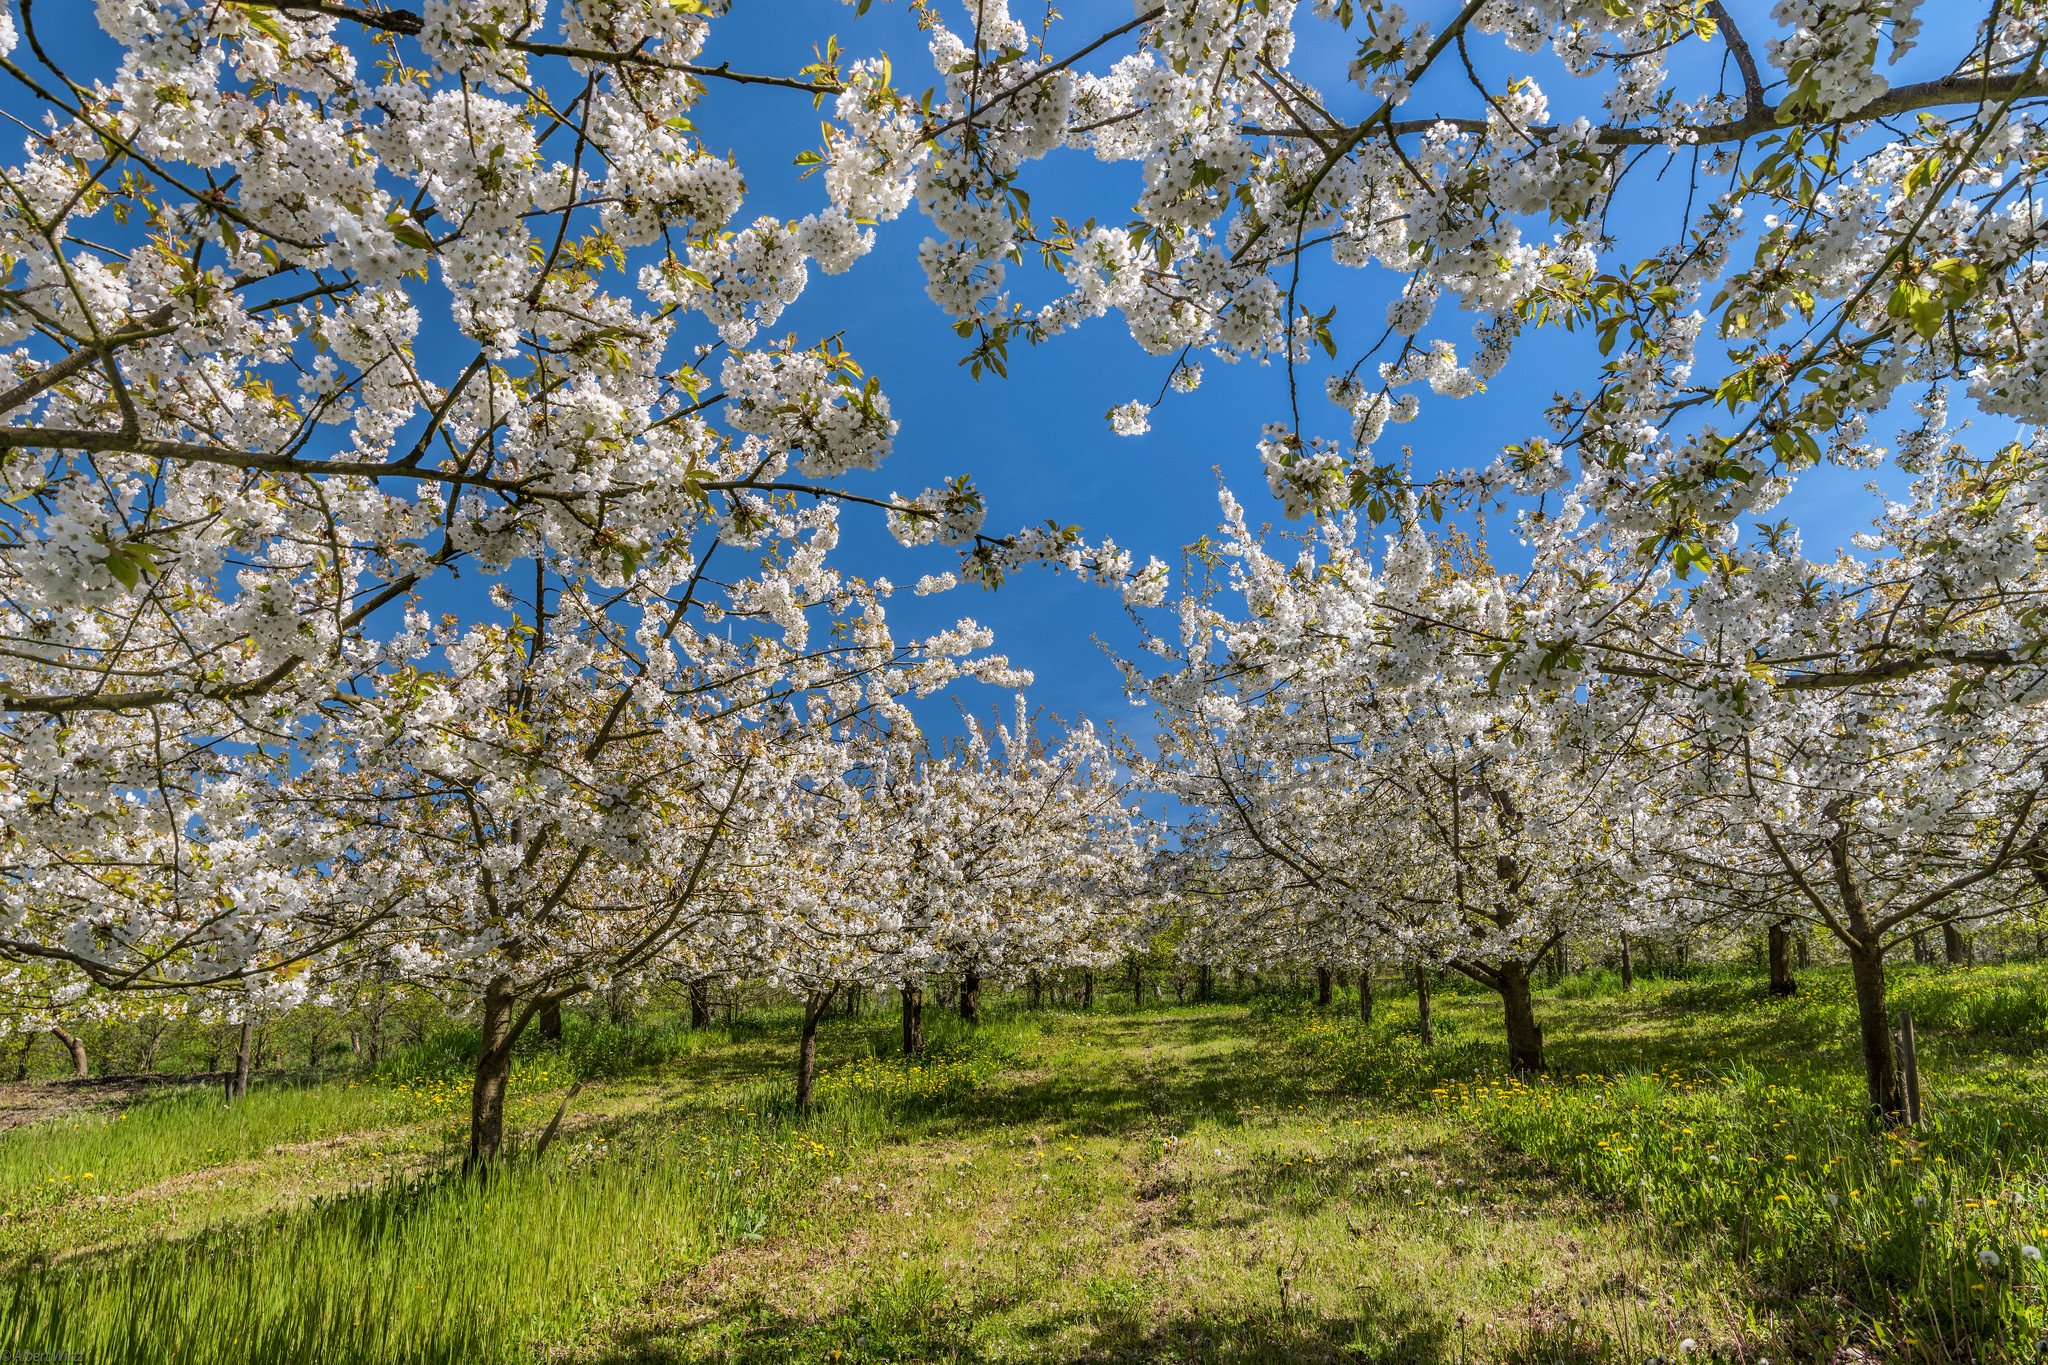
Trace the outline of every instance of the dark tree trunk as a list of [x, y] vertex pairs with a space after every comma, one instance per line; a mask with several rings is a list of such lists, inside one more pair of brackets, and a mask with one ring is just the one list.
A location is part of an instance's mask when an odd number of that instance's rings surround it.
[[1942, 926], [1944, 954], [1946, 962], [1951, 965], [1960, 965], [1968, 962], [1968, 950], [1965, 936], [1954, 923], [1950, 922]]
[[1134, 958], [1130, 966], [1132, 988], [1134, 1007], [1142, 1009], [1142, 965]]
[[834, 992], [829, 986], [822, 991], [814, 989], [806, 997], [799, 1043], [796, 1082], [796, 1107], [800, 1113], [811, 1109], [816, 1070], [816, 1044], [818, 1023]]
[[1319, 1007], [1327, 1007], [1332, 1003], [1334, 974], [1329, 967], [1324, 966], [1316, 968], [1317, 982], [1317, 1003]]
[[1090, 1012], [1092, 1008], [1095, 983], [1095, 977], [1093, 971], [1085, 971], [1082, 978], [1081, 1010]]
[[1554, 969], [1559, 979], [1569, 975], [1571, 971], [1569, 952], [1566, 942], [1560, 939], [1554, 947], [1553, 952]]
[[1357, 981], [1359, 1004], [1359, 1016], [1362, 1023], [1370, 1024], [1373, 1014], [1373, 999], [1371, 974], [1369, 970], [1361, 970], [1358, 974]]
[[903, 1050], [906, 1056], [919, 1056], [924, 1050], [923, 991], [920, 985], [905, 981], [901, 987]]
[[980, 1020], [980, 1001], [981, 979], [977, 972], [970, 970], [962, 975], [959, 992], [959, 1010], [961, 1019], [968, 1024], [977, 1024]]
[[703, 981], [693, 981], [688, 984], [688, 994], [690, 1010], [690, 1027], [694, 1030], [708, 1028], [711, 1023], [711, 1010], [707, 983]]
[[89, 1077], [89, 1066], [87, 1054], [82, 1040], [70, 1033], [62, 1027], [53, 1025], [50, 1030], [51, 1034], [68, 1049], [71, 1055], [76, 1079], [84, 1079]]
[[501, 975], [487, 983], [482, 1009], [480, 1049], [473, 1082], [470, 1142], [464, 1170], [473, 1171], [499, 1159], [504, 1147], [504, 1107], [517, 1031], [515, 1013], [518, 1002], [509, 976]]
[[1858, 1011], [1859, 1032], [1870, 1102], [1874, 1110], [1891, 1123], [1903, 1117], [1904, 1104], [1894, 1063], [1892, 1038], [1887, 1013], [1886, 986], [1881, 952], [1859, 946], [1851, 948], [1851, 965]]
[[1213, 968], [1206, 963], [1197, 968], [1197, 1002], [1205, 1004], [1213, 1001], [1214, 987], [1214, 977]]
[[1791, 934], [1782, 922], [1770, 926], [1768, 933], [1768, 946], [1770, 981], [1769, 987], [1771, 995], [1785, 997], [1796, 995], [1798, 989], [1791, 962]]
[[1634, 981], [1634, 975], [1631, 946], [1629, 936], [1624, 932], [1620, 938], [1620, 966], [1622, 989], [1624, 993], [1632, 992]]
[[1914, 963], [1920, 965], [1932, 964], [1933, 954], [1923, 931], [1916, 931], [1911, 934], [1911, 939]]
[[1502, 964], [1498, 972], [1510, 1066], [1517, 1074], [1536, 1074], [1546, 1070], [1542, 1031], [1535, 1021], [1530, 977], [1533, 964], [1511, 962]]
[[562, 1040], [564, 1032], [560, 1001], [556, 1000], [548, 1003], [539, 1013], [538, 1020], [542, 1036], [547, 1040], [558, 1042]]
[[1430, 984], [1427, 969], [1419, 965], [1413, 970], [1417, 997], [1419, 1035], [1424, 1046], [1433, 1045], [1433, 1030], [1431, 1018], [1431, 1005]]
[[234, 1072], [229, 1084], [231, 1099], [238, 1100], [246, 1096], [253, 1058], [254, 1031], [252, 1022], [246, 1020], [241, 1023], [239, 1030]]
[[1035, 971], [1029, 974], [1028, 982], [1029, 1000], [1029, 1007], [1034, 1010], [1041, 1009], [1043, 1001], [1043, 982], [1040, 974]]

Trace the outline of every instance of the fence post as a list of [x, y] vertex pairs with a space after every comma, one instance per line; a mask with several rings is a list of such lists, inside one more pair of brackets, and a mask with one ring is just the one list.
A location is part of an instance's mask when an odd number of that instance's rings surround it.
[[1917, 1064], [1917, 1043], [1910, 1010], [1900, 1010], [1898, 1032], [1901, 1067], [1908, 1123], [1917, 1128], [1922, 1123], [1922, 1100]]

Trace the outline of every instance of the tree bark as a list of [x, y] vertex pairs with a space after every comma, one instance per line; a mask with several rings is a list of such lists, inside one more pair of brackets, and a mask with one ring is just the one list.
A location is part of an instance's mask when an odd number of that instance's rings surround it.
[[808, 1112], [812, 1105], [816, 1068], [816, 1046], [818, 1022], [833, 995], [833, 989], [828, 987], [821, 991], [813, 989], [806, 998], [799, 1043], [796, 1082], [796, 1106], [799, 1112]]
[[1904, 1103], [1895, 1068], [1887, 1010], [1886, 985], [1880, 950], [1859, 945], [1851, 948], [1851, 963], [1859, 1020], [1859, 1030], [1869, 1098], [1873, 1109], [1891, 1124], [1900, 1121], [1904, 1114]]
[[76, 1079], [85, 1079], [90, 1076], [88, 1057], [82, 1040], [70, 1033], [61, 1026], [53, 1025], [50, 1030], [51, 1034], [68, 1049], [71, 1055]]
[[1372, 982], [1370, 971], [1363, 969], [1358, 972], [1357, 983], [1359, 1002], [1359, 1016], [1362, 1023], [1370, 1024], [1373, 1014], [1373, 1005]]
[[924, 1052], [923, 994], [922, 986], [905, 980], [900, 989], [902, 1012], [903, 1053], [907, 1056], [918, 1056]]
[[1091, 971], [1085, 971], [1082, 978], [1081, 1010], [1091, 1012], [1092, 1008], [1095, 983], [1095, 974]]
[[690, 1009], [690, 1026], [692, 1030], [707, 1028], [711, 1025], [711, 1013], [707, 983], [702, 981], [691, 981], [688, 986], [688, 993]]
[[563, 1037], [563, 1020], [559, 1001], [551, 1001], [539, 1012], [538, 1021], [542, 1036], [549, 1041], [561, 1041]]
[[238, 1100], [243, 1098], [247, 1092], [253, 1057], [253, 1023], [247, 1019], [240, 1024], [234, 1072], [231, 1082], [231, 1099]]
[[1631, 946], [1629, 936], [1625, 931], [1620, 937], [1620, 968], [1622, 989], [1625, 994], [1633, 991], [1634, 977]]
[[1326, 1008], [1332, 1003], [1334, 974], [1328, 966], [1320, 966], [1316, 968], [1317, 982], [1317, 1006]]
[[1028, 975], [1029, 1007], [1035, 1011], [1041, 1008], [1043, 1001], [1043, 982], [1040, 973], [1033, 971]]
[[1206, 1004], [1212, 1002], [1214, 990], [1214, 977], [1213, 968], [1206, 963], [1198, 967], [1196, 986], [1198, 1003]]
[[1949, 965], [1961, 965], [1967, 962], [1968, 958], [1967, 944], [1963, 933], [1952, 921], [1942, 926], [1943, 943], [1945, 960]]
[[503, 1149], [504, 1134], [503, 1111], [512, 1060], [512, 1047], [516, 1038], [514, 1013], [517, 1003], [510, 976], [500, 975], [487, 983], [482, 1010], [480, 1049], [473, 1084], [469, 1151], [464, 1166], [469, 1172], [498, 1159]]
[[960, 982], [959, 999], [959, 1010], [961, 1019], [968, 1024], [978, 1024], [980, 1020], [980, 1001], [981, 979], [977, 972], [970, 970], [963, 974]]
[[1142, 1009], [1142, 965], [1133, 957], [1130, 968], [1134, 1007]]
[[1417, 996], [1418, 1022], [1420, 1039], [1425, 1046], [1433, 1045], [1433, 1030], [1431, 1016], [1431, 1005], [1430, 984], [1426, 967], [1418, 965], [1413, 970]]
[[1546, 1070], [1542, 1031], [1535, 1021], [1531, 988], [1532, 963], [1506, 962], [1498, 969], [1499, 985], [1503, 1003], [1507, 1045], [1511, 1069], [1520, 1074], [1536, 1074]]
[[1914, 931], [1911, 935], [1913, 958], [1914, 964], [1923, 965], [1933, 963], [1933, 954], [1923, 931]]
[[1791, 936], [1785, 924], [1781, 922], [1772, 924], [1768, 930], [1769, 986], [1770, 993], [1775, 996], [1786, 997], [1796, 995], [1798, 988], [1791, 961]]

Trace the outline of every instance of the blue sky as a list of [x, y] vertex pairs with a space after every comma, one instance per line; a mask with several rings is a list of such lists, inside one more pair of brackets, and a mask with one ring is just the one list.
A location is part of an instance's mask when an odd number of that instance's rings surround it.
[[[903, 429], [884, 470], [848, 480], [858, 493], [914, 492], [947, 476], [971, 472], [987, 496], [993, 533], [1050, 518], [1179, 566], [1183, 548], [1216, 526], [1218, 478], [1236, 490], [1255, 522], [1279, 517], [1265, 492], [1255, 449], [1261, 425], [1287, 413], [1285, 369], [1205, 359], [1205, 384], [1193, 395], [1170, 395], [1143, 438], [1114, 437], [1103, 416], [1110, 405], [1157, 394], [1173, 362], [1143, 354], [1114, 314], [1038, 349], [1012, 349], [1009, 377], [975, 379], [958, 363], [966, 347], [927, 298], [914, 254], [932, 227], [915, 211], [880, 229], [877, 249], [843, 277], [813, 270], [809, 290], [776, 326], [807, 343], [842, 329], [854, 352], [881, 380]], [[901, 634], [937, 628], [970, 614], [995, 628], [998, 648], [1037, 674], [1033, 705], [1143, 729], [1098, 641], [1130, 653], [1138, 638], [1115, 592], [1033, 570], [991, 595], [967, 586], [936, 598], [897, 597], [890, 613]], [[1488, 393], [1460, 402], [1425, 399], [1422, 419], [1382, 440], [1383, 456], [1410, 444], [1417, 471], [1486, 463], [1504, 443], [1543, 434], [1542, 410], [1554, 389], [1580, 385], [1599, 360], [1588, 339], [1549, 332], [1530, 337]], [[837, 0], [737, 0], [735, 13], [717, 24], [703, 60], [755, 71], [792, 72], [812, 58], [812, 45], [837, 32], [853, 57], [889, 52], [901, 87], [916, 92], [937, 79], [903, 0], [878, 0], [863, 19]], [[800, 93], [717, 83], [695, 120], [712, 150], [735, 153], [750, 187], [740, 224], [764, 213], [791, 219], [820, 207], [824, 189], [791, 164], [797, 152], [818, 142], [818, 114]], [[1062, 151], [1031, 168], [1025, 179], [1038, 214], [1127, 222], [1139, 187], [1139, 167]], [[1334, 325], [1343, 367], [1378, 333], [1399, 279], [1379, 270], [1341, 271], [1319, 261], [1305, 271], [1302, 299], [1339, 305]], [[1808, 553], [1822, 559], [1868, 521], [1876, 505], [1860, 489], [1872, 476], [1827, 469], [1807, 480], [1788, 511], [1807, 531]], [[850, 509], [839, 562], [847, 571], [907, 584], [952, 565], [951, 551], [899, 548], [872, 515]], [[1642, 167], [1616, 226], [1627, 251], [1668, 242], [1681, 221], [1688, 162], [1683, 156], [1654, 184], [1655, 163]], [[42, 9], [43, 40], [75, 76], [110, 74], [114, 52], [82, 2]], [[1533, 72], [1551, 95], [1554, 115], [1590, 112], [1595, 82], [1569, 82], [1546, 57], [1515, 57], [1485, 38], [1473, 43], [1474, 59], [1490, 83]], [[1297, 51], [1296, 69], [1321, 85], [1339, 116], [1364, 113], [1366, 98], [1342, 78], [1352, 45], [1326, 44]], [[1067, 0], [1051, 48], [1062, 53], [1132, 15], [1130, 0]], [[1344, 417], [1321, 397], [1324, 365], [1303, 371], [1303, 415], [1310, 430], [1341, 435]], [[1965, 32], [1936, 32], [1896, 80], [1919, 78], [1951, 63]], [[1722, 64], [1722, 46], [1688, 42], [1675, 86], [1689, 95]], [[1468, 113], [1475, 97], [1447, 80], [1425, 86], [1408, 112]], [[1055, 282], [1032, 261], [1009, 272], [1013, 294], [1029, 305], [1049, 295]], [[1467, 324], [1445, 302], [1432, 332], [1464, 342]], [[1769, 31], [1764, 4], [1732, 6], [1753, 35]], [[1456, 7], [1424, 0], [1409, 15], [1441, 24]], [[1007, 700], [979, 688], [961, 699], [981, 713]], [[17, 88], [0, 105], [33, 119]], [[1877, 422], [1872, 437], [1889, 446], [1896, 422]], [[1512, 567], [1516, 551], [1495, 537], [1496, 560]], [[1012, 0], [1015, 14], [1033, 24], [1034, 0]], [[938, 0], [949, 24], [961, 21], [958, 0]], [[1091, 62], [1099, 70], [1126, 48], [1115, 44]], [[451, 344], [450, 375], [471, 352]], [[928, 722], [943, 723], [948, 707], [926, 707]], [[451, 336], [422, 336], [422, 354]], [[684, 341], [708, 337], [700, 322]]]

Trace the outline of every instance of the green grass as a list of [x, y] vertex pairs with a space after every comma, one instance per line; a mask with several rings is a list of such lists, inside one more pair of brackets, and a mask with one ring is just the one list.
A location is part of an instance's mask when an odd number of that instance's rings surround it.
[[[0, 1141], [0, 1351], [79, 1350], [95, 1361], [808, 1362], [1214, 1361], [1547, 1362], [1678, 1360], [1683, 1340], [1720, 1359], [1825, 1360], [1852, 1346], [1886, 1361], [2033, 1360], [2047, 1284], [2021, 1247], [2048, 1246], [2041, 969], [1898, 970], [1893, 998], [1919, 1021], [1931, 1122], [1906, 1139], [1863, 1122], [1851, 1002], [1838, 972], [1803, 972], [1800, 996], [1779, 1002], [1751, 974], [1698, 970], [1623, 994], [1607, 975], [1574, 975], [1538, 998], [1554, 1075], [1525, 1085], [1503, 1075], [1496, 1004], [1477, 992], [1440, 992], [1435, 1047], [1413, 1037], [1413, 997], [1383, 987], [1376, 1024], [1278, 999], [1231, 1006], [1025, 1012], [998, 995], [979, 1030], [932, 1010], [926, 1059], [899, 1059], [894, 1016], [830, 1020], [822, 1031], [817, 1112], [787, 1112], [794, 1015], [765, 1011], [718, 1031], [572, 1020], [562, 1043], [522, 1045], [507, 1116], [515, 1153], [488, 1182], [460, 1179], [470, 1038], [451, 1033], [371, 1074], [261, 1087], [232, 1109], [209, 1087], [16, 1129]], [[537, 1161], [530, 1148], [572, 1079], [586, 1082], [558, 1145]]]
[[1965, 971], [1899, 971], [1892, 1003], [1915, 1011], [1930, 1098], [1926, 1121], [1918, 1131], [1890, 1132], [1867, 1119], [1849, 983], [1841, 972], [1807, 972], [1797, 998], [1774, 1000], [1755, 979], [1702, 980], [1569, 1007], [1562, 992], [1545, 1002], [1553, 1030], [1551, 1075], [1527, 1082], [1505, 1074], [1497, 1041], [1467, 1001], [1453, 1006], [1448, 1044], [1427, 1050], [1414, 1038], [1412, 1006], [1385, 1013], [1374, 1026], [1298, 1013], [1274, 1021], [1276, 1036], [1307, 1074], [1324, 1078], [1334, 1089], [1437, 1110], [1613, 1199], [1691, 1246], [1704, 1237], [1725, 1259], [1748, 1267], [1763, 1291], [1793, 1308], [1798, 1336], [1910, 1359], [2032, 1358], [2047, 1330], [2048, 1250], [2048, 1113], [2034, 1096], [2041, 1079], [2036, 1049], [2046, 973], [2032, 966]]
[[[0, 1351], [83, 1350], [92, 1361], [486, 1361], [523, 1359], [731, 1242], [760, 1239], [781, 1208], [895, 1118], [941, 1099], [956, 1099], [992, 1074], [1003, 1028], [971, 1042], [940, 1036], [941, 1056], [919, 1068], [875, 1060], [876, 1029], [839, 1023], [826, 1029], [820, 1110], [804, 1118], [786, 1111], [782, 1039], [722, 1040], [675, 1048], [628, 1038], [624, 1050], [662, 1050], [664, 1072], [613, 1094], [615, 1113], [578, 1126], [538, 1161], [523, 1152], [553, 1111], [569, 1074], [588, 1071], [574, 1046], [534, 1051], [516, 1068], [508, 1112], [516, 1154], [484, 1182], [456, 1173], [466, 1101], [460, 1046], [437, 1043], [379, 1075], [312, 1086], [261, 1088], [230, 1109], [210, 1089], [160, 1098], [122, 1112], [41, 1125], [0, 1143], [0, 1177], [8, 1180], [5, 1225], [19, 1235], [11, 1280], [0, 1287]], [[280, 1177], [287, 1146], [339, 1133], [346, 1140], [320, 1150], [326, 1181], [294, 1187]], [[196, 1225], [180, 1230], [160, 1217], [196, 1173], [208, 1205]]]

